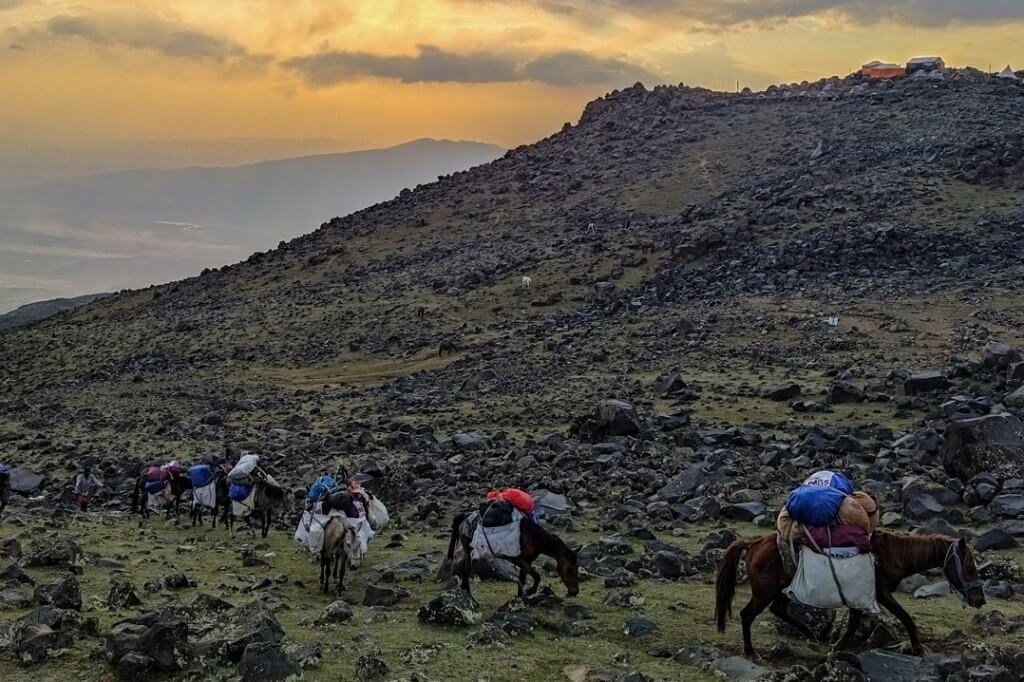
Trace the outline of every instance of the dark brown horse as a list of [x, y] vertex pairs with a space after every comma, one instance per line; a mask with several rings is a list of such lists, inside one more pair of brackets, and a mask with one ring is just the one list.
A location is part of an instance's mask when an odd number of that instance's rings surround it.
[[[950, 584], [967, 604], [976, 608], [986, 604], [973, 550], [966, 540], [934, 535], [904, 535], [876, 532], [871, 539], [876, 561], [876, 598], [879, 604], [895, 615], [907, 630], [914, 655], [921, 656], [924, 650], [915, 623], [893, 595], [900, 582], [908, 576], [940, 567]], [[745, 550], [745, 562], [752, 593], [750, 601], [740, 612], [745, 656], [756, 655], [751, 640], [751, 627], [754, 620], [765, 608], [809, 637], [815, 638], [809, 629], [788, 615], [789, 599], [782, 593], [790, 580], [785, 571], [775, 535], [755, 540], [740, 539], [730, 545], [720, 561], [716, 581], [715, 616], [719, 632], [724, 632], [726, 621], [731, 614], [731, 605], [735, 592], [738, 565]], [[863, 616], [863, 611], [851, 610], [847, 630], [836, 645], [840, 648], [850, 645]]]
[[[214, 486], [214, 505], [211, 511], [211, 518], [212, 528], [216, 528], [218, 509], [222, 509], [222, 520], [224, 527], [228, 528], [229, 515], [232, 511], [227, 476], [228, 471], [223, 467], [217, 467], [214, 471], [213, 481], [209, 484]], [[203, 516], [204, 506], [193, 500], [191, 511], [191, 517], [192, 527], [203, 525]]]
[[[252, 496], [252, 508], [244, 517], [250, 530], [255, 534], [253, 523], [254, 518], [259, 521], [262, 539], [267, 537], [273, 518], [273, 511], [279, 507], [283, 507], [287, 511], [292, 511], [292, 497], [281, 487], [266, 480], [256, 480]], [[234, 523], [235, 517], [232, 511], [226, 514], [227, 527], [233, 536], [234, 533]]]
[[[577, 553], [566, 545], [560, 538], [546, 530], [527, 516], [520, 521], [520, 553], [518, 557], [501, 557], [519, 567], [518, 596], [522, 599], [527, 595], [533, 595], [539, 587], [540, 575], [531, 565], [541, 555], [551, 556], [557, 563], [557, 573], [566, 587], [570, 598], [579, 594], [579, 574]], [[469, 582], [472, 560], [471, 539], [463, 531], [463, 527], [470, 513], [458, 513], [453, 520], [450, 541], [447, 554], [449, 560], [453, 559], [457, 545], [461, 542], [464, 556], [460, 566], [456, 568], [461, 580], [461, 587], [469, 593], [470, 587]], [[532, 578], [532, 584], [528, 591], [524, 591], [527, 574]]]
[[[173, 515], [176, 521], [180, 514], [180, 503], [183, 493], [192, 488], [192, 483], [186, 471], [175, 473], [170, 473], [165, 485], [170, 486], [172, 501], [167, 510], [168, 518]], [[138, 511], [144, 519], [149, 517], [148, 494], [145, 487], [148, 480], [144, 472], [137, 480], [133, 489], [131, 505], [131, 513]]]
[[447, 354], [450, 355], [460, 352], [456, 342], [452, 340], [444, 340], [439, 344], [438, 351], [438, 357], [441, 357]]

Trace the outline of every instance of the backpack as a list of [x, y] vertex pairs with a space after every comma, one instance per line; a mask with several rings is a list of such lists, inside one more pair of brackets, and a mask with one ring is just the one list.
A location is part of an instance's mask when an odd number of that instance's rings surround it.
[[335, 486], [335, 482], [334, 478], [328, 475], [322, 476], [311, 486], [308, 497], [309, 501], [314, 503], [318, 501], [330, 490]]
[[147, 481], [153, 482], [156, 481], [163, 481], [168, 475], [166, 471], [160, 466], [149, 466], [146, 471], [146, 475]]
[[239, 483], [232, 483], [229, 487], [229, 498], [237, 502], [241, 502], [247, 499], [252, 492], [253, 486]]

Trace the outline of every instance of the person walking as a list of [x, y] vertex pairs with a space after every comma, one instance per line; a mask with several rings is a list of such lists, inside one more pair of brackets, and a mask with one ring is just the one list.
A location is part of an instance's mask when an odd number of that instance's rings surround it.
[[85, 465], [75, 479], [73, 492], [75, 500], [79, 507], [83, 511], [87, 511], [90, 500], [103, 485], [101, 481], [93, 474], [90, 465]]

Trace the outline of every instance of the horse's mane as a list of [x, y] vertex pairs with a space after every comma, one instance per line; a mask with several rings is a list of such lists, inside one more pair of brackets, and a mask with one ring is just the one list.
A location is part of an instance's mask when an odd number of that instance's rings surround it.
[[[923, 534], [915, 535], [894, 533], [878, 530], [873, 534], [872, 543], [876, 548], [885, 547], [888, 555], [897, 556], [906, 563], [915, 563], [946, 551], [950, 543], [958, 542], [960, 538], [937, 534]], [[970, 543], [966, 543], [968, 553], [973, 554], [973, 550]]]
[[564, 553], [574, 553], [563, 540], [555, 534], [548, 531], [543, 527], [529, 519], [527, 521], [537, 533], [537, 540], [542, 550], [551, 555], [557, 557]]
[[263, 485], [264, 492], [268, 498], [279, 500], [284, 498], [285, 494], [284, 490], [282, 487], [274, 485], [264, 480]]

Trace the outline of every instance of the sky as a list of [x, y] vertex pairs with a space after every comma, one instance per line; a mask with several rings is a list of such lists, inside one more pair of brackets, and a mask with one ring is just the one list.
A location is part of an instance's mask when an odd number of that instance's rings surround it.
[[617, 87], [678, 83], [733, 90], [738, 83], [753, 88], [847, 73], [870, 59], [902, 61], [912, 56], [941, 54], [949, 64], [1001, 69], [1007, 62], [1024, 69], [1024, 3], [1019, 0], [437, 0], [236, 0], [122, 1], [0, 0], [0, 146], [98, 146], [112, 141], [234, 138], [241, 137], [298, 138], [327, 137], [365, 147], [385, 146], [421, 137], [481, 140], [509, 147], [538, 139], [577, 119], [586, 102]]

